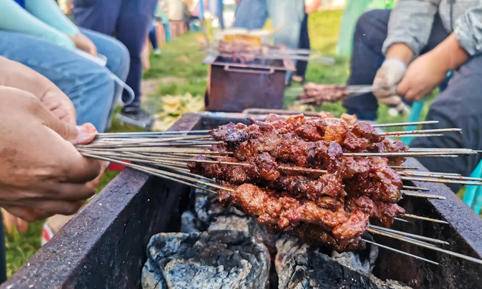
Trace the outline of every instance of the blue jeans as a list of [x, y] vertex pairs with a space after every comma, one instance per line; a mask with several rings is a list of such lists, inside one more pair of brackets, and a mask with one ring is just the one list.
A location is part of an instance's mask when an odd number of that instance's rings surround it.
[[152, 24], [153, 12], [158, 1], [156, 0], [74, 0], [74, 17], [77, 24], [82, 27], [100, 32], [109, 35], [113, 35], [129, 49], [130, 61], [130, 67], [126, 83], [133, 89], [135, 96], [134, 101], [127, 106], [135, 108], [140, 106], [142, 71], [141, 55], [148, 32]]
[[298, 48], [300, 37], [301, 25], [305, 16], [303, 0], [241, 0], [236, 12], [234, 26], [251, 30], [254, 29], [261, 29], [264, 25], [268, 17], [271, 18], [275, 39], [275, 44], [280, 44], [292, 49]]
[[73, 102], [77, 112], [77, 122], [81, 124], [87, 122], [92, 122], [99, 131], [104, 131], [107, 127], [111, 111], [115, 102], [116, 86], [110, 74], [109, 70], [121, 79], [125, 79], [129, 65], [128, 53], [125, 47], [113, 38], [83, 29], [83, 33], [93, 41], [97, 47], [98, 52], [108, 57], [107, 67], [103, 67], [79, 55], [72, 51], [35, 37], [20, 33], [0, 31], [0, 55], [21, 63], [33, 69], [48, 78], [60, 88]]

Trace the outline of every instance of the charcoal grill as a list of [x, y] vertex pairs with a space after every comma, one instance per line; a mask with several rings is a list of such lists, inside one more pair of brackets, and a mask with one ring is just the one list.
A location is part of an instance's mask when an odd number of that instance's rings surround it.
[[[30, 288], [140, 288], [141, 269], [146, 259], [145, 249], [150, 236], [159, 232], [171, 232], [179, 230], [180, 214], [186, 206], [187, 198], [190, 189], [183, 185], [153, 177], [128, 169], [117, 177], [46, 245], [22, 268], [7, 282], [0, 289]], [[475, 257], [482, 257], [482, 220], [466, 207], [445, 185], [420, 183], [413, 184], [429, 188], [431, 193], [445, 197], [446, 201], [409, 198], [405, 200], [404, 207], [415, 214], [448, 220], [449, 226], [426, 222], [397, 223], [398, 229], [447, 240], [452, 250]], [[440, 262], [440, 267], [382, 250], [377, 262], [375, 274], [378, 278], [399, 280], [415, 288], [481, 288], [482, 280], [482, 267], [453, 257], [407, 245], [401, 245], [405, 251]], [[246, 117], [242, 114], [212, 113], [185, 114], [170, 130], [209, 129], [228, 122], [246, 122]], [[424, 169], [420, 163], [413, 159], [409, 159], [406, 166]], [[376, 238], [379, 243], [390, 244], [390, 240]], [[399, 247], [398, 243], [392, 245]]]
[[248, 63], [237, 63], [226, 57], [219, 56], [215, 57], [208, 57], [204, 63], [210, 64], [208, 87], [205, 98], [205, 104], [206, 110], [213, 111], [236, 112], [240, 112], [247, 108], [255, 107], [264, 108], [282, 108], [283, 104], [283, 97], [285, 85], [286, 72], [292, 70], [288, 61], [284, 61], [280, 59], [270, 60], [255, 60]]

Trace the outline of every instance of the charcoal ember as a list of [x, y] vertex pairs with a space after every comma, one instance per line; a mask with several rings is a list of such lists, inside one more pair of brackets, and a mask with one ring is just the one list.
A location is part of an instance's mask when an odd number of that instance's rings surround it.
[[266, 247], [261, 243], [257, 242], [247, 234], [236, 231], [213, 231], [209, 232], [188, 234], [182, 233], [161, 233], [153, 236], [148, 244], [147, 251], [148, 258], [142, 270], [142, 289], [220, 289], [229, 288], [250, 289], [267, 288], [270, 268], [270, 256]]
[[368, 275], [340, 264], [336, 261], [316, 248], [300, 242], [298, 239], [290, 237], [279, 238], [276, 244], [277, 248], [277, 254], [275, 258], [275, 267], [278, 278], [278, 289], [329, 289], [337, 288], [350, 289], [407, 289], [411, 287], [403, 286], [393, 281], [386, 282], [378, 279], [372, 275]]

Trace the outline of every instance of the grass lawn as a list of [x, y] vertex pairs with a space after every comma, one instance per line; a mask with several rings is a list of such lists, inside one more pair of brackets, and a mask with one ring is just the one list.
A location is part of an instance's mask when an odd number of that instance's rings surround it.
[[[145, 75], [146, 82], [150, 86], [145, 103], [147, 108], [159, 117], [156, 127], [160, 129], [165, 128], [173, 122], [183, 113], [189, 111], [197, 111], [202, 109], [204, 91], [206, 86], [207, 67], [201, 63], [204, 55], [198, 46], [203, 37], [198, 33], [188, 33], [162, 48], [161, 56], [151, 58], [151, 68]], [[330, 11], [311, 14], [309, 23], [313, 49], [325, 55], [334, 55], [339, 31], [339, 25], [342, 13], [341, 11]], [[6, 237], [8, 275], [10, 276], [34, 254], [40, 245], [40, 238], [41, 222], [31, 224], [29, 231], [25, 235], [15, 234]], [[317, 64], [311, 64], [308, 69], [307, 80], [322, 83], [344, 83], [348, 75], [348, 62], [343, 59], [337, 59], [336, 64], [332, 66], [325, 66]], [[344, 111], [340, 104], [326, 104], [319, 108], [339, 114]], [[114, 121], [112, 131], [120, 131], [133, 130]], [[286, 100], [287, 107], [292, 101], [294, 96], [288, 88]], [[387, 121], [386, 108], [381, 108], [380, 121]], [[103, 184], [107, 183], [116, 173], [110, 173], [103, 179]], [[398, 121], [393, 118], [389, 121]]]

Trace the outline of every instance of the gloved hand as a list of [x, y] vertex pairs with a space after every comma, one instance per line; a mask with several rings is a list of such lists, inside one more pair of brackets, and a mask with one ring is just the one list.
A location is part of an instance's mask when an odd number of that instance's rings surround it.
[[407, 69], [406, 64], [400, 60], [395, 58], [387, 59], [385, 61], [377, 72], [373, 84], [373, 92], [376, 97], [380, 103], [385, 104], [390, 106], [394, 106], [398, 105], [401, 101], [400, 97], [396, 95], [396, 89], [398, 84], [404, 76]]

